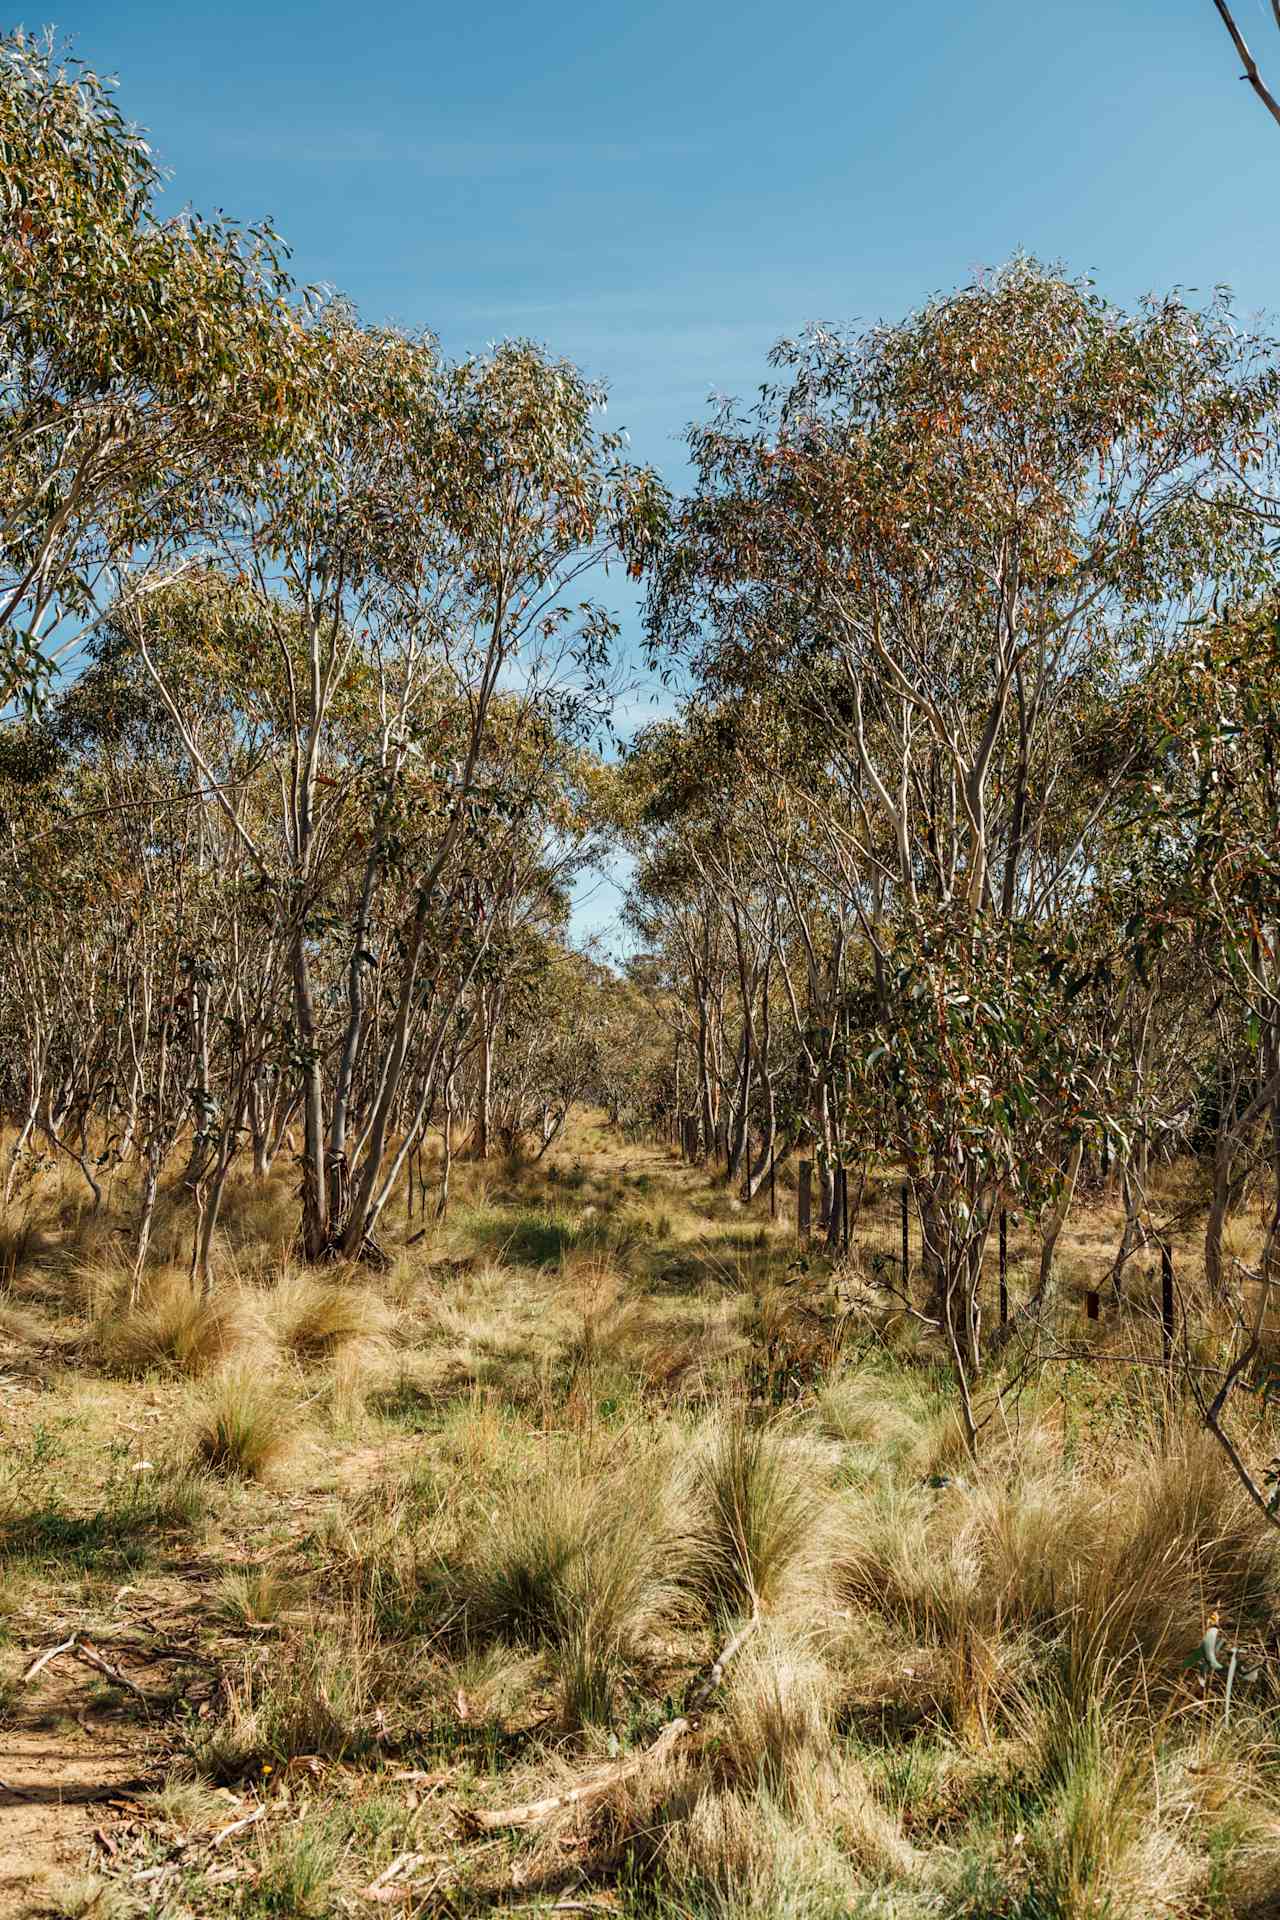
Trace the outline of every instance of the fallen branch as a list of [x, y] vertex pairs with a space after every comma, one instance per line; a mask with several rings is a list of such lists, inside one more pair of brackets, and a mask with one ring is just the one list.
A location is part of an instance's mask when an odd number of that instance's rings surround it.
[[484, 1831], [537, 1824], [559, 1811], [590, 1804], [617, 1786], [641, 1773], [649, 1764], [662, 1758], [686, 1735], [693, 1730], [693, 1720], [683, 1716], [664, 1726], [650, 1747], [625, 1761], [608, 1767], [596, 1775], [561, 1793], [500, 1810], [467, 1810], [462, 1817], [466, 1825]]
[[507, 1908], [508, 1912], [552, 1913], [617, 1914], [619, 1910], [613, 1903], [604, 1901], [594, 1902], [582, 1900], [563, 1900], [550, 1903], [540, 1902], [525, 1903]]
[[165, 1860], [132, 1875], [133, 1880], [138, 1883], [157, 1882], [178, 1873], [188, 1857], [206, 1848], [211, 1852], [217, 1849], [222, 1842], [256, 1824], [267, 1812], [266, 1804], [261, 1804], [247, 1815], [239, 1818], [217, 1832], [207, 1837], [196, 1835], [180, 1841], [172, 1847]]
[[722, 1681], [728, 1665], [758, 1628], [760, 1621], [759, 1613], [753, 1613], [749, 1620], [730, 1640], [721, 1651], [703, 1681], [693, 1695], [687, 1710], [689, 1714], [696, 1714], [704, 1708]]
[[22, 1676], [23, 1685], [28, 1683], [55, 1660], [68, 1653], [81, 1663], [100, 1673], [112, 1683], [132, 1693], [148, 1711], [150, 1704], [146, 1693], [116, 1664], [108, 1660], [89, 1642], [74, 1633], [70, 1638], [45, 1651], [32, 1662]]
[[667, 1756], [696, 1727], [698, 1717], [723, 1679], [727, 1666], [760, 1625], [760, 1615], [755, 1614], [727, 1643], [692, 1696], [687, 1712], [664, 1726], [650, 1746], [638, 1754], [600, 1770], [572, 1787], [544, 1798], [495, 1811], [468, 1809], [461, 1815], [464, 1825], [479, 1831], [535, 1825], [561, 1811], [590, 1804]]

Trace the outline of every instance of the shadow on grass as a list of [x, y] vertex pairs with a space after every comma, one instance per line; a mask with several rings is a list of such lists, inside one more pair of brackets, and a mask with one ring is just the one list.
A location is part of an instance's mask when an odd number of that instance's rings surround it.
[[370, 1394], [366, 1403], [369, 1412], [406, 1432], [423, 1433], [439, 1425], [442, 1409], [457, 1397], [457, 1388], [452, 1385], [429, 1389], [411, 1381], [400, 1381], [393, 1386]]
[[72, 1513], [53, 1500], [0, 1523], [0, 1563], [22, 1562], [48, 1570], [88, 1573], [132, 1572], [153, 1560], [164, 1545], [173, 1543], [175, 1534], [186, 1533], [204, 1516], [205, 1502], [198, 1488], [183, 1487], [100, 1509], [90, 1516]]
[[490, 1254], [510, 1263], [535, 1268], [555, 1264], [566, 1254], [582, 1244], [585, 1236], [583, 1227], [554, 1213], [538, 1210], [513, 1215], [493, 1212], [467, 1223], [471, 1233]]

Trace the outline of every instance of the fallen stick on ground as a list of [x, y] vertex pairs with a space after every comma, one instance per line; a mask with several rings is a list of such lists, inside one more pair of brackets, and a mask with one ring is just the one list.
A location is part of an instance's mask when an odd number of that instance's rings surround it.
[[406, 1875], [425, 1862], [426, 1856], [420, 1852], [405, 1852], [396, 1857], [362, 1892], [362, 1897], [376, 1899], [383, 1895], [393, 1882]]
[[563, 1810], [592, 1803], [669, 1753], [697, 1725], [697, 1718], [722, 1680], [727, 1666], [759, 1626], [759, 1614], [755, 1614], [728, 1642], [693, 1695], [687, 1713], [665, 1725], [649, 1747], [623, 1761], [613, 1764], [560, 1793], [497, 1811], [468, 1809], [462, 1815], [463, 1824], [474, 1830], [491, 1831], [495, 1829], [533, 1825]]
[[594, 1902], [583, 1900], [561, 1900], [550, 1903], [542, 1902], [531, 1902], [509, 1907], [508, 1912], [553, 1913], [580, 1913], [602, 1915], [618, 1913], [618, 1908], [612, 1903], [604, 1901]]
[[467, 1809], [462, 1816], [464, 1824], [484, 1831], [535, 1824], [561, 1810], [586, 1804], [643, 1771], [649, 1764], [662, 1758], [693, 1728], [693, 1720], [682, 1716], [663, 1727], [650, 1747], [622, 1762], [610, 1766], [599, 1774], [557, 1794], [497, 1811]]
[[261, 1803], [247, 1815], [239, 1818], [212, 1835], [205, 1837], [197, 1835], [181, 1841], [173, 1847], [165, 1860], [132, 1876], [136, 1882], [152, 1882], [177, 1873], [186, 1859], [206, 1847], [212, 1852], [228, 1839], [252, 1826], [266, 1814], [267, 1806]]
[[687, 1710], [691, 1714], [698, 1713], [704, 1708], [723, 1679], [727, 1666], [757, 1629], [760, 1623], [760, 1615], [754, 1612], [745, 1625], [735, 1634], [721, 1651], [701, 1684], [694, 1694]]
[[145, 1708], [149, 1708], [148, 1695], [119, 1666], [103, 1657], [91, 1643], [74, 1633], [70, 1638], [45, 1651], [32, 1662], [22, 1676], [22, 1683], [27, 1684], [56, 1659], [67, 1654], [100, 1673], [110, 1681], [135, 1695]]
[[265, 1815], [267, 1809], [265, 1804], [257, 1807], [250, 1813], [229, 1824], [214, 1835], [209, 1844], [212, 1848], [216, 1848], [229, 1838], [253, 1825]]
[[62, 1654], [71, 1651], [76, 1645], [76, 1635], [49, 1649], [34, 1660], [22, 1675], [22, 1684], [28, 1683], [46, 1666]]
[[148, 1706], [147, 1695], [118, 1666], [107, 1660], [92, 1646], [78, 1640], [68, 1649], [76, 1659], [101, 1673], [112, 1682], [133, 1693], [144, 1705]]

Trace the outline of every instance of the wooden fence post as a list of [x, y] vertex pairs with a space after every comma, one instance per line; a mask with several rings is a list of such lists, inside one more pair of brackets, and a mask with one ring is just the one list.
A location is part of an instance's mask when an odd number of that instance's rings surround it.
[[999, 1217], [999, 1322], [1002, 1327], [1007, 1324], [1008, 1316], [1007, 1261], [1007, 1210], [1002, 1206]]
[[801, 1160], [798, 1165], [797, 1208], [797, 1233], [800, 1240], [807, 1243], [811, 1235], [811, 1208], [813, 1163], [809, 1160]]

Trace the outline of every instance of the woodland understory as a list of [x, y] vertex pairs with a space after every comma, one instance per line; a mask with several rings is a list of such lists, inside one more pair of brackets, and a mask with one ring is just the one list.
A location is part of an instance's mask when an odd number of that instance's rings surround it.
[[[1280, 1897], [1280, 1539], [1249, 1500], [1181, 1380], [1164, 1366], [1155, 1273], [1132, 1274], [1123, 1303], [1087, 1321], [1082, 1296], [1111, 1266], [1124, 1215], [1114, 1179], [1081, 1195], [1061, 1239], [1056, 1300], [986, 1376], [980, 1460], [969, 1458], [954, 1375], [935, 1332], [887, 1300], [863, 1265], [797, 1249], [790, 1179], [777, 1186], [778, 1218], [677, 1153], [580, 1112], [541, 1162], [459, 1160], [447, 1221], [433, 1220], [439, 1150], [426, 1163], [428, 1232], [402, 1190], [387, 1224], [388, 1265], [316, 1268], [298, 1260], [296, 1177], [236, 1175], [220, 1217], [212, 1293], [191, 1282], [192, 1203], [176, 1175], [166, 1187], [142, 1289], [119, 1253], [136, 1190], [95, 1212], [77, 1169], [48, 1166], [4, 1226], [1, 1512], [4, 1788], [0, 1898], [12, 1912], [172, 1916], [533, 1911], [669, 1916], [1263, 1916]], [[1192, 1275], [1196, 1235], [1175, 1243], [1198, 1356], [1212, 1365], [1234, 1330]], [[1266, 1224], [1256, 1196], [1226, 1230], [1232, 1258], [1255, 1260]], [[1037, 1246], [1019, 1235], [1008, 1268], [1015, 1301], [1034, 1292]], [[1193, 1200], [1193, 1168], [1161, 1168], [1155, 1195], [1170, 1212]], [[1242, 1442], [1259, 1472], [1272, 1442], [1261, 1412]]]

